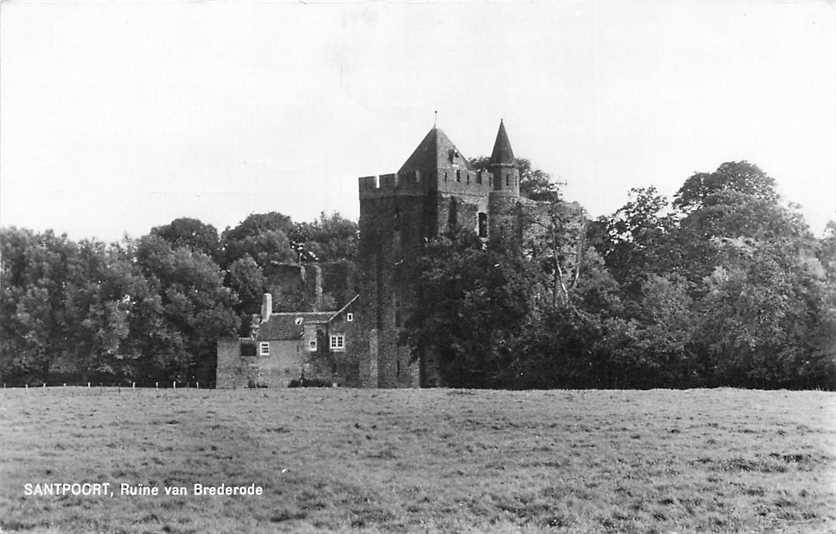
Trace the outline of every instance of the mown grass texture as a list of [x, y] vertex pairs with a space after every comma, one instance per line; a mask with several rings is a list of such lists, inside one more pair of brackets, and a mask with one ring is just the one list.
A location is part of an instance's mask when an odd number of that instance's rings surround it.
[[[249, 390], [157, 390], [51, 388], [0, 390], [0, 530], [8, 531], [59, 532], [634, 532], [750, 531], [823, 532], [836, 530], [836, 393], [816, 392], [718, 390], [586, 391], [367, 390], [335, 389]], [[66, 481], [156, 485], [259, 484], [266, 493], [260, 497], [140, 497], [24, 496], [24, 483]]]

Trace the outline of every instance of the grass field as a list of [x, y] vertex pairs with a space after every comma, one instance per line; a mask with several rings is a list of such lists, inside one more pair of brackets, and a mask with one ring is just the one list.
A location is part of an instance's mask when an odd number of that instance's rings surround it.
[[[646, 532], [741, 531], [836, 532], [836, 394], [820, 392], [705, 390], [503, 392], [459, 390], [135, 390], [54, 388], [0, 391], [0, 531], [75, 532], [297, 532], [336, 531], [391, 532]], [[171, 486], [256, 484], [264, 488], [263, 496], [119, 496], [119, 483]], [[114, 497], [24, 496], [24, 483], [100, 481], [117, 485]]]

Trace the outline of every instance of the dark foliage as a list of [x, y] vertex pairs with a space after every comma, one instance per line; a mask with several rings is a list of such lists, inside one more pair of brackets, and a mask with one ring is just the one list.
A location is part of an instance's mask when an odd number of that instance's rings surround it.
[[288, 387], [294, 388], [303, 387], [332, 387], [332, 383], [325, 380], [319, 379], [308, 379], [304, 377], [300, 377], [299, 379], [294, 379], [289, 382]]
[[611, 216], [588, 222], [578, 207], [552, 199], [548, 217], [533, 222], [519, 257], [510, 257], [495, 244], [484, 247], [471, 235], [446, 236], [430, 243], [422, 260], [421, 301], [404, 337], [416, 353], [437, 355], [445, 384], [461, 387], [543, 388], [563, 387], [626, 388], [726, 386], [769, 388], [835, 388], [836, 379], [836, 223], [831, 223], [824, 239], [813, 238], [796, 209], [781, 204], [772, 178], [748, 162], [729, 162], [712, 172], [689, 177], [671, 204], [653, 188], [633, 189], [630, 201]]
[[[632, 189], [630, 200], [613, 214], [590, 222], [580, 206], [562, 201], [548, 175], [520, 159], [522, 171], [521, 191], [530, 198], [548, 202], [540, 217], [532, 217], [523, 243], [484, 242], [468, 231], [457, 231], [430, 241], [418, 261], [420, 277], [415, 308], [401, 335], [414, 354], [437, 358], [444, 384], [462, 387], [523, 388], [627, 388], [725, 386], [768, 388], [836, 388], [836, 222], [830, 223], [824, 238], [813, 237], [796, 208], [782, 204], [772, 178], [750, 162], [731, 162], [687, 179], [671, 203], [652, 188]], [[263, 291], [274, 290], [275, 278], [289, 263], [326, 262], [335, 267], [329, 276], [346, 281], [356, 268], [357, 224], [335, 214], [302, 224], [276, 212], [252, 215], [222, 233], [195, 219], [179, 218], [141, 238], [111, 245], [15, 228], [0, 229], [0, 376], [5, 384], [94, 383], [214, 382], [216, 338], [249, 333], [250, 315], [258, 311]], [[304, 304], [304, 287], [276, 290], [277, 307]], [[292, 386], [331, 386], [301, 378]], [[350, 296], [344, 288], [327, 298], [345, 300]], [[472, 161], [476, 167], [488, 165], [484, 158]]]
[[2, 267], [0, 274], [0, 379], [9, 385], [52, 383], [89, 383], [150, 385], [177, 381], [213, 385], [216, 365], [216, 342], [219, 337], [248, 334], [251, 314], [257, 312], [267, 284], [264, 267], [282, 261], [296, 261], [300, 258], [286, 235], [291, 234], [302, 244], [327, 258], [352, 263], [356, 248], [356, 225], [335, 214], [310, 223], [295, 224], [283, 214], [254, 214], [219, 238], [215, 228], [195, 219], [182, 218], [152, 229], [148, 236], [111, 245], [89, 240], [76, 242], [48, 231], [40, 234], [24, 229], [0, 228]]

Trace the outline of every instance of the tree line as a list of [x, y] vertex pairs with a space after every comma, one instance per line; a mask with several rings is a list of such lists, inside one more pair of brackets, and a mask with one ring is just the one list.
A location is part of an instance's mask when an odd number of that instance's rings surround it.
[[[262, 294], [269, 286], [269, 273], [277, 264], [310, 261], [355, 261], [357, 224], [336, 214], [324, 216], [313, 222], [294, 223], [289, 217], [275, 212], [251, 215], [241, 223], [220, 233], [212, 226], [195, 219], [182, 218], [152, 229], [147, 236], [108, 244], [92, 239], [75, 241], [51, 231], [39, 232], [14, 227], [0, 229], [2, 264], [0, 275], [0, 379], [9, 385], [53, 383], [155, 384], [176, 381], [213, 385], [216, 361], [216, 340], [223, 336], [247, 335], [251, 314], [258, 312]], [[303, 298], [287, 293], [286, 300], [296, 302]]]
[[727, 386], [767, 388], [834, 388], [836, 384], [836, 222], [829, 222], [825, 236], [817, 239], [808, 228], [796, 206], [784, 204], [776, 192], [774, 180], [755, 165], [745, 162], [726, 162], [714, 172], [691, 175], [670, 201], [652, 187], [632, 189], [627, 203], [611, 215], [589, 220], [580, 205], [563, 201], [556, 186], [543, 171], [535, 171], [523, 159], [521, 191], [529, 197], [547, 202], [547, 210], [529, 221], [522, 241], [493, 239], [486, 245], [468, 229], [454, 229], [430, 242], [421, 260], [418, 304], [401, 337], [417, 355], [431, 351], [438, 356], [445, 384], [460, 387], [520, 388], [629, 388]]
[[[608, 216], [590, 219], [578, 204], [565, 201], [549, 175], [521, 159], [521, 194], [543, 203], [538, 215], [528, 218], [522, 239], [482, 241], [470, 228], [456, 228], [428, 242], [419, 260], [417, 302], [401, 333], [401, 342], [410, 346], [415, 357], [431, 351], [439, 358], [444, 383], [451, 386], [505, 388], [619, 388], [726, 386], [769, 388], [834, 388], [836, 384], [836, 222], [830, 222], [823, 237], [813, 236], [796, 206], [782, 202], [773, 179], [752, 163], [730, 162], [709, 173], [699, 173], [687, 178], [671, 200], [652, 187], [633, 189], [626, 204]], [[196, 219], [182, 218], [152, 229], [146, 236], [108, 244], [92, 239], [73, 241], [66, 236], [11, 227], [0, 229], [0, 380], [8, 385], [51, 383], [127, 383], [214, 382], [216, 338], [248, 334], [251, 314], [258, 312], [263, 291], [277, 292], [276, 306], [287, 311], [306, 305], [301, 290], [271, 286], [277, 268], [286, 263], [337, 262], [356, 267], [358, 224], [335, 214], [302, 224], [276, 212], [254, 215], [222, 232]], [[471, 161], [477, 167], [486, 165], [487, 157]]]

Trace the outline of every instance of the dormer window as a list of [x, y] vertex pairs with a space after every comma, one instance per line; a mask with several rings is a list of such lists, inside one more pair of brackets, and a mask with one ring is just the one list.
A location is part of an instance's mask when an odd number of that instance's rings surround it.
[[260, 342], [259, 345], [259, 356], [269, 356], [270, 354], [270, 349], [269, 342]]
[[301, 317], [296, 317], [294, 321], [294, 324], [297, 326], [302, 325], [304, 321], [305, 320]]
[[348, 312], [346, 315], [346, 321], [349, 322], [353, 322], [354, 320], [354, 315], [352, 312]]

